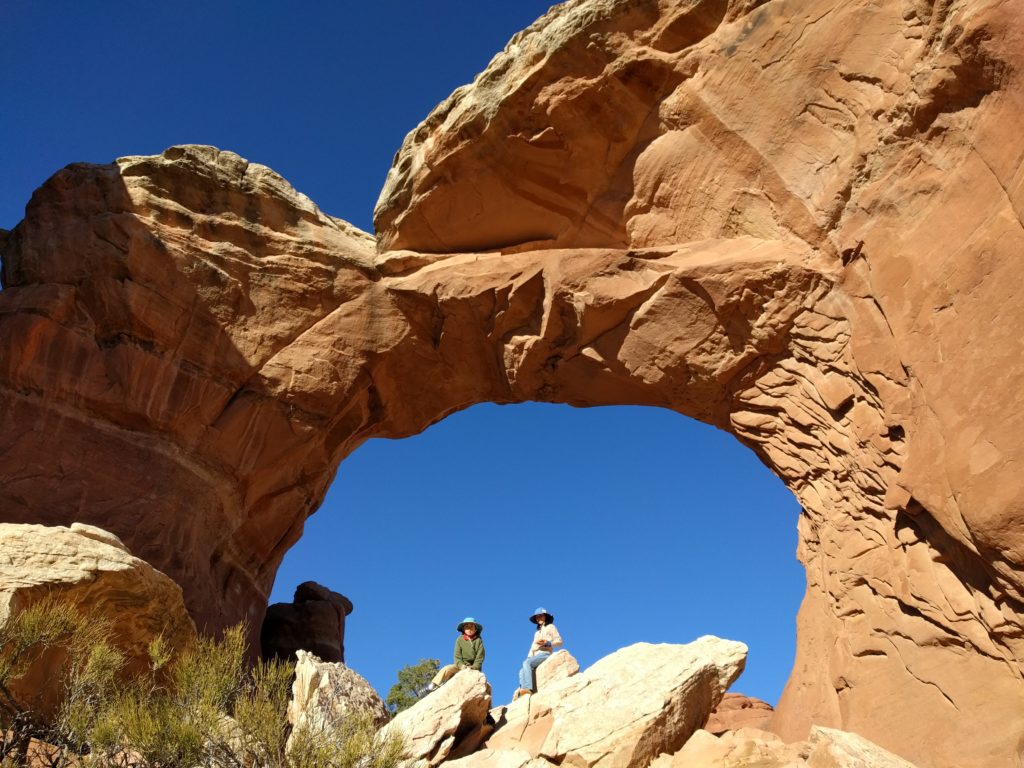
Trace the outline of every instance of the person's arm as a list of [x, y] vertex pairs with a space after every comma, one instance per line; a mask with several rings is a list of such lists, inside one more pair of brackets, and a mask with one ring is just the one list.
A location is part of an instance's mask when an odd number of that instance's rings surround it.
[[482, 639], [483, 638], [477, 638], [475, 642], [477, 652], [473, 663], [472, 668], [479, 671], [482, 670], [482, 667], [485, 655], [484, 645]]
[[457, 666], [462, 667], [468, 665], [465, 659], [464, 660], [461, 644], [458, 639], [456, 640], [454, 654], [454, 662]]
[[550, 642], [550, 646], [546, 649], [552, 652], [563, 646], [563, 641], [558, 631], [555, 626], [553, 624], [545, 626], [545, 629], [547, 634], [547, 638]]
[[539, 651], [545, 650], [545, 646], [543, 644], [545, 638], [544, 633], [542, 628], [538, 628], [535, 632], [533, 640], [531, 644], [529, 655], [532, 655]]

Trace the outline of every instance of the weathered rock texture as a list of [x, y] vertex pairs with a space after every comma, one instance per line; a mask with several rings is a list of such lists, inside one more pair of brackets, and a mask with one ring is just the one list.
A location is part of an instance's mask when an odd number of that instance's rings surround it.
[[262, 625], [260, 637], [261, 651], [264, 658], [295, 659], [297, 651], [303, 650], [310, 652], [326, 662], [344, 662], [344, 643], [345, 617], [354, 610], [351, 601], [344, 596], [313, 582], [305, 582], [296, 587], [293, 603], [278, 603], [268, 606]]
[[580, 669], [578, 661], [567, 650], [562, 650], [553, 654], [536, 668], [536, 681], [538, 689], [544, 689], [559, 681], [577, 674]]
[[491, 703], [491, 689], [482, 672], [470, 669], [461, 670], [444, 685], [399, 714], [381, 730], [384, 736], [401, 735], [407, 746], [407, 758], [403, 763], [404, 768], [433, 768], [450, 758], [454, 760], [475, 750], [490, 731], [490, 727], [486, 722]]
[[851, 729], [924, 766], [988, 766], [1017, 760], [1022, 740], [1024, 617], [1024, 410], [1017, 407], [1024, 337], [1018, 258], [1024, 248], [1023, 13], [1003, 0], [569, 0], [513, 40], [472, 85], [459, 90], [408, 136], [375, 212], [380, 242], [324, 214], [270, 171], [211, 148], [175, 148], [160, 156], [64, 169], [34, 195], [24, 221], [6, 237], [0, 303], [0, 508], [6, 521], [92, 522], [121, 535], [133, 550], [179, 581], [199, 625], [215, 628], [245, 616], [257, 627], [276, 566], [322, 498], [338, 462], [368, 436], [406, 436], [473, 402], [537, 400], [589, 405], [634, 403], [666, 407], [731, 431], [780, 476], [802, 503], [800, 555], [808, 574], [796, 665], [772, 726], [789, 737], [803, 737], [812, 721]]
[[881, 748], [856, 734], [815, 726], [806, 741], [787, 744], [776, 735], [754, 729], [741, 729], [718, 738], [703, 730], [697, 732], [681, 750], [672, 755], [663, 755], [651, 764], [651, 768], [804, 768], [915, 768], [911, 763]]
[[726, 693], [702, 728], [710, 733], [716, 735], [732, 730], [737, 730], [741, 728], [753, 728], [762, 729], [766, 727], [772, 718], [774, 710], [767, 702], [751, 697], [736, 693]]
[[[186, 611], [180, 587], [145, 561], [133, 556], [116, 536], [95, 527], [78, 524], [54, 527], [0, 523], [0, 623], [46, 597], [52, 597], [90, 614], [111, 621], [115, 645], [125, 654], [129, 675], [148, 668], [150, 643], [161, 635], [175, 648], [183, 649], [196, 639], [195, 627]], [[48, 659], [44, 657], [30, 669], [28, 675], [11, 686], [14, 697], [27, 707], [32, 701], [43, 711], [50, 711], [62, 695], [61, 681], [47, 665]]]
[[491, 713], [496, 729], [484, 745], [489, 750], [519, 750], [557, 765], [565, 764], [590, 768], [646, 768], [658, 754], [676, 752], [706, 720], [729, 686], [743, 670], [748, 650], [744, 644], [707, 636], [685, 645], [637, 643], [603, 658], [584, 672], [556, 682]]
[[457, 760], [447, 761], [445, 765], [449, 768], [551, 768], [554, 764], [542, 758], [533, 757], [529, 752], [519, 749], [502, 749], [498, 750], [483, 750]]
[[289, 724], [296, 730], [305, 727], [315, 732], [324, 731], [353, 713], [368, 713], [379, 726], [383, 726], [390, 718], [383, 701], [367, 681], [342, 663], [325, 662], [308, 652], [299, 649], [287, 715]]

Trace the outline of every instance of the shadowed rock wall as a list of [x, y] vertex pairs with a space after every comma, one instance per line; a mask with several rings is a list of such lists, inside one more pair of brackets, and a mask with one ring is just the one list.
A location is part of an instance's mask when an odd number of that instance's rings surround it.
[[456, 92], [407, 137], [374, 214], [379, 241], [319, 211], [270, 170], [208, 147], [178, 147], [154, 158], [123, 158], [109, 166], [70, 166], [34, 194], [24, 221], [5, 239], [0, 316], [0, 507], [5, 521], [92, 523], [119, 534], [133, 551], [180, 581], [197, 624], [213, 629], [246, 616], [257, 627], [279, 562], [321, 500], [339, 461], [369, 436], [407, 436], [474, 402], [538, 400], [586, 405], [633, 403], [666, 407], [726, 429], [758, 453], [802, 503], [799, 556], [807, 567], [808, 591], [799, 616], [798, 657], [773, 725], [788, 738], [804, 737], [811, 722], [853, 730], [923, 766], [1009, 766], [1021, 752], [1024, 642], [1024, 489], [1014, 465], [1024, 453], [1018, 390], [1023, 324], [1016, 259], [1024, 248], [1024, 135], [1019, 129], [1024, 21], [1007, 2], [590, 0], [562, 4], [511, 42], [474, 84]]

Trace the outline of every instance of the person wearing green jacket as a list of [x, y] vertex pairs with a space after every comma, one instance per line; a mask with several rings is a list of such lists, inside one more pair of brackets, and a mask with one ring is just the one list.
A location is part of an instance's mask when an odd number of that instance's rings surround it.
[[441, 686], [462, 669], [474, 669], [481, 672], [485, 655], [484, 645], [481, 637], [483, 626], [472, 617], [467, 617], [457, 625], [457, 630], [460, 634], [456, 641], [453, 654], [454, 662], [441, 668], [424, 691], [428, 693]]

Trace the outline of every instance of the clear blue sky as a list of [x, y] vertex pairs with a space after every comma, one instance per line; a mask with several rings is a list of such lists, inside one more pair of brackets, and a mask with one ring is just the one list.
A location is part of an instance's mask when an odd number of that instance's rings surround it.
[[[499, 701], [509, 697], [532, 631], [526, 617], [540, 604], [554, 613], [568, 647], [585, 665], [632, 641], [686, 642], [706, 632], [744, 641], [752, 648], [747, 670], [735, 688], [775, 703], [792, 666], [796, 611], [803, 591], [804, 573], [795, 559], [797, 502], [751, 453], [728, 435], [670, 412], [646, 408], [579, 409], [539, 404], [500, 407], [484, 404], [453, 416], [419, 436], [399, 441], [370, 441], [343, 463], [325, 505], [307, 524], [306, 535], [285, 559], [272, 600], [288, 601], [296, 584], [311, 578], [349, 596], [357, 606], [348, 621], [347, 660], [385, 696], [399, 668], [422, 657], [450, 658], [458, 620], [471, 613], [485, 625], [486, 670]], [[212, 143], [274, 168], [327, 212], [369, 230], [372, 207], [400, 140], [442, 99], [477, 73], [512, 35], [546, 10], [548, 3], [523, 0], [287, 4], [254, 2], [86, 3], [10, 0], [0, 5], [4, 42], [0, 49], [0, 168], [0, 228], [16, 225], [33, 190], [60, 167], [76, 161], [108, 162], [120, 155], [157, 153], [174, 143]]]

